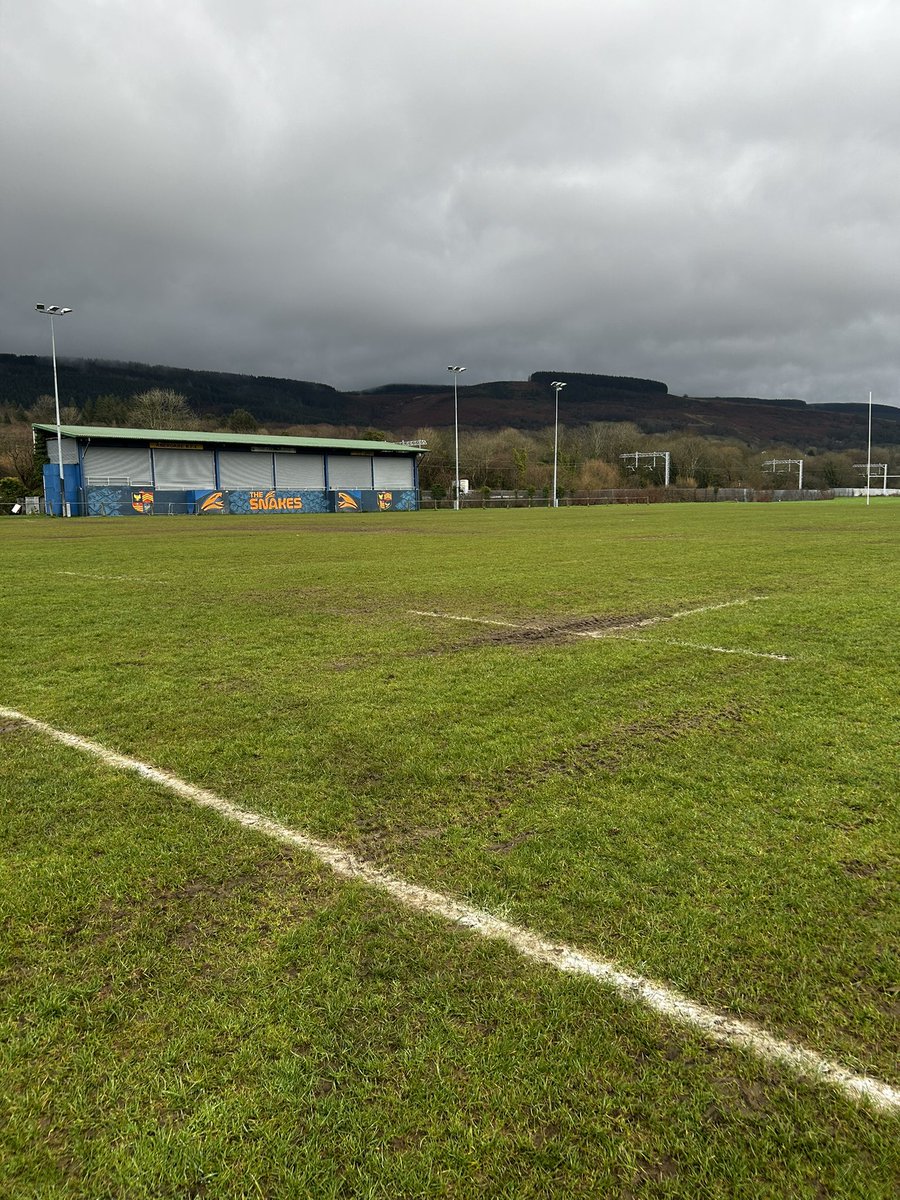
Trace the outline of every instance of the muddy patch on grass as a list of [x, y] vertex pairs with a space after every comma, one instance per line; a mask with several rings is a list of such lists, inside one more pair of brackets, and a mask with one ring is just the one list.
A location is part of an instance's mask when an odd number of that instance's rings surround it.
[[457, 629], [465, 628], [468, 633], [439, 646], [420, 649], [408, 653], [411, 658], [426, 655], [466, 652], [491, 647], [535, 647], [569, 645], [576, 639], [600, 639], [644, 627], [654, 626], [672, 619], [672, 614], [642, 610], [638, 612], [554, 618], [540, 620], [525, 618], [520, 623], [515, 621], [505, 622], [488, 618], [462, 617], [451, 614], [416, 614], [441, 623], [445, 629], [455, 625]]
[[387, 826], [375, 819], [362, 817], [356, 821], [355, 829], [342, 838], [342, 845], [376, 865], [384, 865], [396, 854], [445, 835], [446, 830], [439, 827], [419, 825], [401, 826]]
[[553, 645], [568, 644], [576, 637], [598, 637], [638, 627], [645, 623], [662, 619], [649, 612], [623, 615], [585, 616], [567, 619], [552, 620], [541, 624], [530, 624], [519, 627], [486, 628], [467, 643], [468, 647]]
[[744, 710], [737, 706], [727, 706], [720, 709], [695, 712], [680, 710], [663, 719], [646, 719], [629, 723], [612, 730], [601, 739], [577, 742], [539, 761], [509, 767], [489, 782], [479, 782], [465, 776], [460, 779], [460, 786], [470, 795], [479, 790], [486, 802], [492, 809], [502, 809], [533, 787], [556, 777], [583, 778], [594, 774], [615, 773], [625, 764], [633, 749], [677, 740], [694, 732], [718, 729], [739, 723], [744, 719]]
[[888, 874], [889, 868], [887, 863], [875, 863], [858, 860], [848, 860], [841, 863], [842, 870], [849, 876], [857, 878], [870, 878]]
[[678, 1174], [678, 1165], [672, 1157], [665, 1154], [656, 1159], [640, 1158], [638, 1164], [638, 1178], [642, 1181], [651, 1181], [655, 1183], [675, 1178]]
[[140, 938], [148, 920], [167, 928], [170, 942], [182, 948], [189, 947], [202, 938], [214, 937], [220, 930], [238, 931], [253, 928], [265, 936], [273, 927], [313, 914], [326, 904], [331, 891], [327, 882], [309, 876], [300, 857], [287, 850], [227, 877], [196, 876], [172, 886], [160, 885], [149, 879], [143, 889], [132, 897], [101, 900], [94, 912], [66, 931], [67, 940], [77, 943], [89, 940], [100, 945], [136, 936]]
[[[647, 612], [551, 619], [541, 622], [525, 618], [521, 623], [439, 613], [414, 613], [432, 621], [431, 630], [442, 629], [442, 641], [425, 646], [378, 655], [367, 654], [344, 657], [324, 665], [324, 669], [335, 671], [361, 669], [389, 659], [421, 659], [469, 653], [487, 648], [540, 648], [550, 646], [571, 645], [575, 639], [603, 638], [669, 620], [669, 615]], [[341, 614], [348, 617], [372, 616], [369, 608], [355, 610], [343, 607]]]
[[48, 1154], [57, 1169], [67, 1182], [73, 1186], [80, 1184], [83, 1178], [82, 1164], [72, 1145], [72, 1141], [63, 1121], [54, 1113], [43, 1111], [36, 1119], [36, 1123], [41, 1132], [41, 1139]]
[[533, 831], [523, 831], [505, 840], [492, 843], [486, 844], [485, 849], [493, 853], [506, 854], [526, 843], [526, 842], [535, 835]]
[[464, 623], [481, 630], [460, 647], [464, 649], [495, 645], [543, 645], [564, 643], [573, 638], [600, 638], [647, 627], [652, 627], [682, 618], [744, 605], [752, 601], [765, 600], [767, 596], [752, 596], [704, 604], [674, 611], [651, 611], [552, 618], [524, 618], [520, 621], [508, 621], [492, 618], [428, 610], [406, 610], [408, 615], [449, 624]]
[[746, 1080], [733, 1076], [720, 1076], [712, 1079], [712, 1086], [732, 1113], [744, 1118], [759, 1116], [770, 1108], [772, 1091], [774, 1087], [774, 1081], [770, 1083], [758, 1080]]

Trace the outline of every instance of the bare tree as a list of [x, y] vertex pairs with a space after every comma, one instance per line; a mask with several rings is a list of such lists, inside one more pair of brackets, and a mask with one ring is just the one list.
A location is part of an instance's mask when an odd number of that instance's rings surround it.
[[619, 456], [623, 453], [643, 449], [646, 437], [636, 424], [629, 422], [594, 422], [581, 432], [583, 447], [582, 453], [585, 459], [599, 459], [620, 468]]
[[170, 389], [153, 388], [134, 397], [129, 419], [136, 428], [157, 429], [182, 429], [189, 430], [198, 428], [198, 422], [184, 396]]
[[[55, 423], [56, 415], [55, 397], [44, 394], [38, 397], [30, 411], [31, 420], [37, 423]], [[77, 406], [61, 404], [60, 409], [60, 421], [63, 425], [80, 423], [81, 413]]]
[[[39, 490], [41, 486], [41, 466], [37, 459], [32, 431], [29, 426], [21, 424], [11, 424], [0, 427], [0, 464], [10, 469], [13, 476], [19, 480], [26, 491]], [[5, 472], [0, 468], [0, 475]]]

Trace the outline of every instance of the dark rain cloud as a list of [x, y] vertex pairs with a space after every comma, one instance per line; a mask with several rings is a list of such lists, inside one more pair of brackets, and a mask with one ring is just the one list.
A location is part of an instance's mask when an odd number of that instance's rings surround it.
[[655, 375], [678, 392], [799, 396], [811, 400], [864, 399], [870, 387], [881, 402], [900, 403], [896, 199], [900, 191], [896, 97], [900, 25], [893, 3], [866, 0], [723, 3], [718, 0], [428, 0], [303, 0], [143, 0], [45, 1], [0, 7], [0, 136], [4, 181], [0, 194], [4, 262], [0, 292], [0, 350], [45, 354], [47, 331], [32, 313], [36, 300], [71, 304], [77, 311], [59, 331], [61, 353], [317, 379], [347, 388], [395, 380], [442, 381], [449, 361], [466, 362], [474, 379], [523, 377], [540, 368]]

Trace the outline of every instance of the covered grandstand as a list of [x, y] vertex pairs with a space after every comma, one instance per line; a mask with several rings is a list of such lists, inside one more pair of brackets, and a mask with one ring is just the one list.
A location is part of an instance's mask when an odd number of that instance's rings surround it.
[[[410, 511], [419, 508], [418, 461], [424, 450], [418, 445], [377, 441], [65, 425], [58, 430], [55, 424], [34, 424], [35, 441], [45, 446], [48, 461], [44, 468], [45, 504], [51, 515], [128, 516], [191, 514], [305, 513]], [[63, 452], [64, 496], [60, 488], [59, 443]]]

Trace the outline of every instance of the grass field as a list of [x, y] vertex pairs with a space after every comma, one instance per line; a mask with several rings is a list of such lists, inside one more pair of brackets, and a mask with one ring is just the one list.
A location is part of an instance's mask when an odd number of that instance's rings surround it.
[[[11, 520], [0, 523], [3, 608], [0, 704], [163, 769], [412, 881], [651, 979], [855, 1070], [897, 1085], [898, 678], [897, 563], [900, 504], [890, 501], [770, 505], [700, 505], [311, 517]], [[900, 1183], [896, 1117], [816, 1080], [667, 1020], [594, 980], [561, 973], [458, 925], [415, 912], [364, 882], [341, 880], [311, 854], [263, 836], [12, 719], [0, 720], [2, 991], [0, 1196], [41, 1198], [284, 1197], [893, 1197]]]

